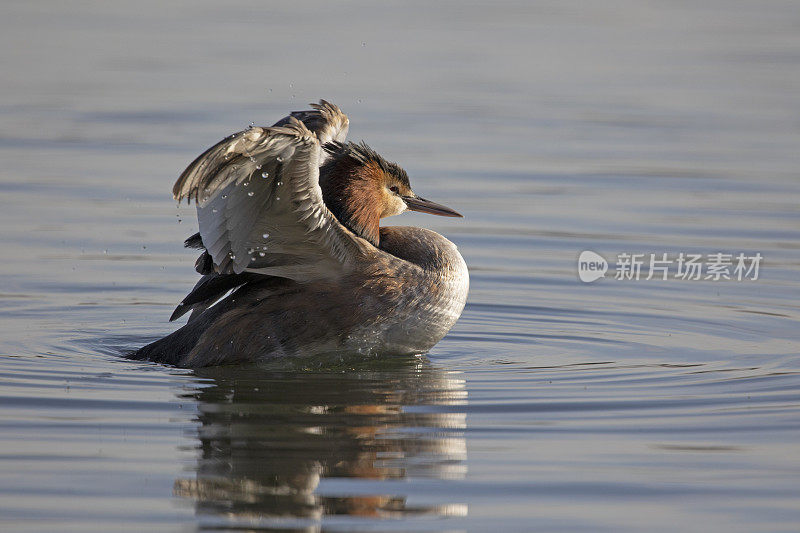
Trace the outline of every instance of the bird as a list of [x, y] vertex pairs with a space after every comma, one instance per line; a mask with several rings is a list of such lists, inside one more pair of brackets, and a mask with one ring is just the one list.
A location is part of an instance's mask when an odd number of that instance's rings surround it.
[[173, 312], [170, 322], [190, 312], [187, 323], [172, 333], [127, 355], [132, 360], [146, 360], [187, 368], [264, 362], [280, 358], [341, 354], [374, 357], [426, 353], [447, 334], [463, 312], [469, 288], [468, 268], [456, 246], [442, 235], [422, 227], [380, 226], [380, 219], [410, 211], [450, 217], [462, 217], [456, 210], [418, 196], [412, 189], [407, 172], [362, 142], [347, 142], [349, 119], [337, 106], [322, 99], [305, 111], [293, 111], [270, 127], [250, 126], [225, 138], [198, 156], [180, 175], [172, 190], [175, 200], [196, 204], [199, 232], [185, 240], [185, 247], [203, 250], [194, 265], [201, 278]]

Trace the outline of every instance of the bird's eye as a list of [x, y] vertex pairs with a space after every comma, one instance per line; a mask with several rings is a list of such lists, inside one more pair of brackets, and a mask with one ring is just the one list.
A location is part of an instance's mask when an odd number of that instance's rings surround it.
[[392, 192], [396, 194], [399, 194], [399, 188], [396, 186], [392, 186], [388, 189]]

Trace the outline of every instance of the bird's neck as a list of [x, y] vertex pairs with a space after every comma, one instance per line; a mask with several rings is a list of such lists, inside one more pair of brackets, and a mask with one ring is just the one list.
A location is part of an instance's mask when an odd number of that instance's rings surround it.
[[379, 246], [380, 237], [379, 226], [380, 215], [382, 210], [380, 193], [369, 166], [352, 166], [339, 163], [323, 166], [320, 171], [320, 185], [322, 190], [324, 203], [337, 219], [351, 231], [357, 235], [367, 240], [375, 246]]

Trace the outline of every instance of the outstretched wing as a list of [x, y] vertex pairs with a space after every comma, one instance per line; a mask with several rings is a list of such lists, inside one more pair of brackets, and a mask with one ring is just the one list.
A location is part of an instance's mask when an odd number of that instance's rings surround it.
[[172, 190], [177, 200], [195, 199], [202, 243], [210, 255], [216, 272], [224, 274], [230, 273], [253, 272], [283, 277], [299, 281], [340, 277], [350, 271], [354, 262], [371, 246], [343, 226], [325, 206], [319, 184], [319, 165], [323, 156], [319, 136], [325, 141], [336, 140], [346, 134], [348, 118], [334, 106], [323, 101], [312, 111], [295, 113], [310, 124], [315, 132], [293, 115], [268, 128], [252, 127], [223, 140], [198, 157], [181, 175]]
[[318, 104], [310, 104], [313, 110], [294, 111], [288, 116], [275, 123], [273, 127], [283, 126], [288, 124], [291, 118], [295, 118], [300, 121], [310, 130], [315, 133], [320, 145], [323, 146], [330, 141], [344, 142], [349, 128], [349, 119], [337, 106], [321, 99]]

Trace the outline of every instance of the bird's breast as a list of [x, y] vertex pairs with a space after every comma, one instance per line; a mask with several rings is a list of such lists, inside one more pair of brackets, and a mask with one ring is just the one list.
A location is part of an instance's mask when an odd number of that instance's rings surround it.
[[420, 353], [428, 350], [446, 335], [462, 314], [469, 288], [469, 277], [466, 264], [454, 244], [437, 233], [419, 228], [405, 227], [388, 227], [381, 230], [381, 250], [387, 253], [377, 260], [375, 275], [364, 283], [368, 290], [363, 299], [365, 316], [373, 317], [355, 329], [351, 337], [352, 344], [371, 345], [376, 351], [402, 353]]

